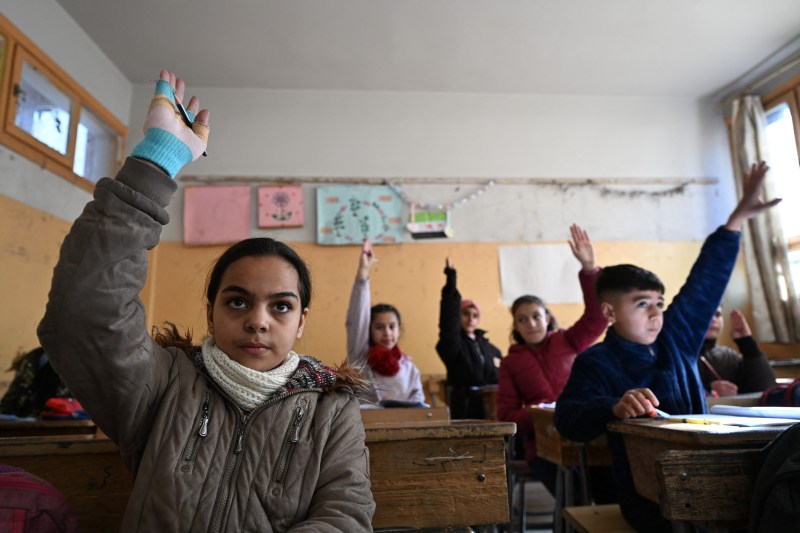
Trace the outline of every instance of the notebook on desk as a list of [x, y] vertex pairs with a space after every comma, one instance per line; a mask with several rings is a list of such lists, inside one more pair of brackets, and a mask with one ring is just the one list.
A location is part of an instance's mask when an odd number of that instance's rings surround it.
[[800, 408], [796, 407], [772, 406], [747, 406], [716, 404], [709, 409], [712, 414], [727, 415], [747, 417], [757, 417], [791, 419], [795, 422], [800, 422]]
[[716, 413], [703, 414], [672, 415], [663, 419], [668, 422], [677, 423], [707, 425], [717, 425], [747, 427], [780, 426], [791, 425], [800, 422], [800, 420], [789, 418], [783, 418], [759, 416], [743, 416], [728, 414], [724, 414]]

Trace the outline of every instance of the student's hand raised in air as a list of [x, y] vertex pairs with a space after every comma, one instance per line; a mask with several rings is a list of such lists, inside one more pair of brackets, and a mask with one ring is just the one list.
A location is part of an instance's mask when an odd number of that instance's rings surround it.
[[210, 115], [208, 109], [200, 110], [200, 103], [198, 97], [192, 96], [185, 107], [188, 120], [192, 122], [191, 126], [187, 125], [179, 110], [185, 95], [185, 83], [170, 71], [162, 70], [144, 123], [145, 138], [134, 148], [132, 155], [155, 164], [173, 178], [184, 165], [199, 158], [206, 150], [209, 133], [208, 123]]
[[358, 278], [364, 280], [368, 279], [371, 266], [378, 261], [373, 252], [371, 242], [366, 238], [361, 249], [358, 271]]
[[583, 272], [592, 272], [596, 267], [594, 247], [587, 233], [577, 224], [573, 224], [570, 229], [572, 239], [568, 241], [570, 247], [573, 254], [581, 264]]
[[446, 273], [450, 270], [455, 271], [455, 266], [454, 264], [450, 259], [448, 255], [446, 258], [445, 274]]
[[615, 416], [620, 419], [625, 419], [637, 417], [646, 414], [655, 415], [655, 407], [659, 406], [659, 401], [652, 391], [648, 388], [641, 388], [626, 391], [617, 403], [612, 407], [612, 411]]
[[730, 312], [731, 336], [734, 340], [741, 338], [752, 336], [750, 327], [742, 313], [737, 308]]
[[765, 211], [778, 204], [782, 200], [778, 198], [766, 202], [761, 200], [761, 195], [765, 178], [769, 168], [765, 162], [762, 161], [757, 164], [753, 164], [749, 172], [743, 178], [744, 183], [742, 195], [739, 203], [731, 214], [725, 226], [725, 228], [731, 231], [740, 231], [742, 226], [745, 221]]

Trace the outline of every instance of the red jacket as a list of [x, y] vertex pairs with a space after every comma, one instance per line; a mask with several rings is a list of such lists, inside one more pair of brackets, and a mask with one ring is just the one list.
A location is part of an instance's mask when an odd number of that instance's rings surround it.
[[592, 273], [587, 274], [581, 271], [579, 275], [585, 306], [584, 314], [571, 328], [550, 332], [539, 349], [535, 351], [525, 345], [515, 344], [510, 347], [508, 356], [502, 360], [499, 372], [499, 382], [497, 402], [497, 416], [499, 420], [515, 422], [517, 426], [517, 435], [527, 437], [525, 442], [526, 460], [530, 461], [537, 455], [531, 418], [526, 406], [554, 402], [563, 390], [577, 354], [592, 345], [606, 329], [608, 322], [601, 310], [600, 303], [595, 291], [595, 281], [601, 270], [597, 269]]

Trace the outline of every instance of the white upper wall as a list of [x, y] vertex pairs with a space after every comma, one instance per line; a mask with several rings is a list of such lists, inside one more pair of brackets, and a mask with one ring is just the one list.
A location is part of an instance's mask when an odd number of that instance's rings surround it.
[[[203, 176], [296, 177], [312, 176], [384, 178], [401, 177], [465, 177], [483, 183], [489, 178], [682, 178], [718, 178], [717, 186], [691, 185], [679, 193], [658, 197], [647, 195], [670, 187], [632, 185], [613, 188], [618, 194], [593, 188], [562, 188], [525, 185], [498, 186], [452, 215], [457, 241], [534, 241], [563, 240], [567, 226], [576, 221], [589, 228], [595, 239], [701, 239], [721, 222], [734, 203], [723, 121], [714, 104], [685, 99], [608, 98], [560, 96], [364, 92], [191, 89], [211, 111], [210, 155], [186, 168], [183, 174]], [[406, 185], [403, 189], [414, 201], [445, 204], [466, 195], [471, 187]], [[306, 227], [271, 233], [289, 241], [314, 241], [314, 187], [306, 187]], [[152, 85], [134, 87], [129, 145], [133, 146], [142, 137], [135, 121], [142, 120], [152, 93]], [[163, 237], [168, 240], [181, 240], [182, 207], [180, 194], [171, 206], [172, 220]]]
[[[605, 189], [499, 185], [452, 215], [457, 241], [563, 241], [569, 222], [581, 222], [595, 239], [670, 240], [700, 239], [725, 218], [734, 198], [724, 124], [715, 104], [685, 99], [660, 99], [474, 94], [200, 89], [196, 92], [212, 111], [210, 156], [186, 169], [186, 174], [221, 176], [315, 176], [383, 178], [400, 177], [473, 177], [481, 184], [489, 178], [515, 177], [546, 178], [719, 178], [718, 186], [691, 185], [677, 193], [661, 197], [640, 194], [663, 190], [665, 186], [624, 186]], [[130, 127], [129, 150], [141, 137], [140, 127], [153, 86], [132, 86], [53, 0], [0, 0], [0, 11], [65, 70]], [[5, 169], [0, 193], [67, 220], [75, 219], [90, 195], [6, 149], [0, 152], [0, 165]], [[416, 201], [444, 204], [463, 197], [471, 187], [406, 185], [405, 192]], [[277, 237], [290, 241], [314, 241], [314, 186], [306, 186], [306, 227], [274, 232]], [[171, 206], [172, 221], [163, 235], [166, 240], [181, 240], [182, 199], [179, 193]], [[154, 65], [154, 78], [161, 65]]]

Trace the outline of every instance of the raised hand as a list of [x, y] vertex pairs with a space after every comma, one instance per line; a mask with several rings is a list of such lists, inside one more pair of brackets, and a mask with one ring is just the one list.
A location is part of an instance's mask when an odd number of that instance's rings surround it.
[[371, 266], [378, 261], [373, 252], [371, 243], [368, 238], [364, 241], [359, 259], [358, 278], [364, 280], [368, 279]]
[[751, 330], [743, 314], [737, 308], [730, 312], [731, 337], [735, 340], [740, 338], [752, 336]]
[[134, 149], [131, 155], [151, 162], [161, 168], [169, 175], [174, 178], [178, 171], [186, 164], [197, 159], [205, 152], [209, 134], [209, 122], [210, 113], [206, 109], [199, 111], [200, 103], [198, 98], [193, 96], [185, 107], [187, 118], [191, 125], [187, 125], [177, 107], [183, 102], [185, 91], [185, 83], [170, 71], [162, 70], [144, 123], [145, 138]]
[[768, 165], [763, 161], [757, 164], [753, 164], [749, 172], [743, 178], [744, 183], [742, 197], [726, 223], [725, 228], [731, 231], [739, 231], [743, 223], [747, 220], [765, 211], [778, 204], [782, 200], [778, 198], [768, 201], [762, 201], [760, 197], [763, 189], [764, 180], [769, 169]]
[[587, 272], [593, 271], [596, 267], [594, 247], [586, 231], [576, 224], [572, 224], [570, 230], [572, 239], [568, 241], [570, 247], [573, 254], [581, 264], [583, 270]]
[[450, 259], [448, 255], [446, 258], [446, 266], [445, 271], [450, 270], [455, 270], [455, 268], [454, 264]]

